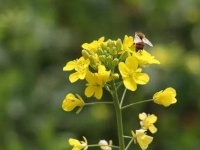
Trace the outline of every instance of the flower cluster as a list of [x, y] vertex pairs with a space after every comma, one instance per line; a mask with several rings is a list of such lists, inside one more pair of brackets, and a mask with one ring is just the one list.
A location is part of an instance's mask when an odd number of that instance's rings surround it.
[[[71, 83], [77, 82], [78, 80], [82, 80], [86, 81], [84, 93], [86, 97], [94, 97], [98, 100], [102, 100], [104, 89], [106, 89], [111, 95], [113, 101], [105, 102], [107, 101], [100, 102], [96, 102], [96, 104], [109, 103], [113, 104], [116, 112], [118, 127], [119, 142], [119, 146], [112, 145], [112, 141], [108, 142], [104, 140], [100, 140], [98, 144], [89, 145], [85, 137], [83, 137], [85, 141], [79, 141], [75, 139], [69, 139], [69, 144], [74, 148], [71, 150], [79, 150], [83, 149], [85, 150], [90, 147], [99, 146], [103, 150], [110, 150], [114, 147], [123, 150], [125, 149], [123, 130], [122, 126], [119, 124], [122, 124], [122, 110], [133, 105], [152, 101], [157, 104], [162, 105], [166, 107], [177, 102], [176, 97], [176, 90], [170, 87], [164, 90], [158, 92], [154, 94], [152, 99], [133, 103], [125, 106], [123, 106], [123, 103], [126, 91], [127, 90], [134, 92], [137, 90], [138, 85], [144, 85], [148, 83], [150, 79], [149, 75], [143, 71], [143, 69], [153, 64], [160, 64], [160, 62], [156, 59], [149, 53], [143, 49], [145, 43], [152, 46], [151, 42], [146, 39], [145, 35], [141, 33], [136, 33], [134, 37], [125, 35], [124, 39], [110, 40], [112, 39], [107, 40], [103, 37], [90, 43], [84, 43], [82, 46], [82, 56], [75, 60], [67, 62], [65, 66], [63, 67], [63, 71], [73, 71], [68, 78]], [[147, 135], [147, 131], [153, 134], [157, 132], [157, 128], [153, 125], [157, 121], [157, 117], [153, 114], [147, 114], [143, 112], [139, 114], [140, 124], [140, 129], [135, 131], [131, 131], [132, 137], [131, 137], [135, 144], [138, 143], [142, 150], [146, 150], [148, 146], [152, 141], [154, 137]], [[75, 107], [79, 107], [76, 113], [79, 113], [85, 105], [90, 105], [90, 103], [85, 103], [79, 94], [68, 93], [62, 103], [62, 108], [66, 111], [72, 111]], [[119, 99], [118, 90], [123, 84], [125, 91], [121, 99]], [[126, 148], [127, 150], [129, 145], [128, 144]]]
[[120, 39], [116, 40], [110, 40], [104, 41], [104, 37], [102, 37], [98, 40], [90, 43], [84, 43], [82, 46], [83, 50], [82, 51], [82, 56], [78, 59], [69, 62], [64, 66], [63, 71], [72, 71], [72, 70], [76, 71], [69, 76], [69, 80], [72, 84], [78, 80], [86, 80], [87, 82], [85, 92], [86, 97], [91, 97], [93, 96], [98, 99], [101, 99], [103, 92], [103, 87], [107, 86], [112, 79], [118, 81], [123, 80], [124, 86], [131, 91], [135, 91], [137, 88], [137, 84], [143, 85], [148, 83], [149, 77], [147, 74], [142, 72], [142, 67], [145, 67], [151, 64], [157, 64], [161, 63], [157, 60], [146, 51], [144, 50], [136, 52], [135, 48], [134, 39], [132, 36], [127, 36], [127, 34], [124, 38], [123, 43]]

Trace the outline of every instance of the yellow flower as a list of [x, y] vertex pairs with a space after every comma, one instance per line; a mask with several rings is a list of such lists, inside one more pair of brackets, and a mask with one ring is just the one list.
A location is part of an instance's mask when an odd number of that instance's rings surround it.
[[69, 77], [69, 79], [71, 83], [75, 82], [79, 79], [83, 80], [85, 77], [87, 73], [88, 69], [88, 67], [90, 63], [89, 59], [85, 59], [82, 57], [78, 59], [73, 61], [68, 62], [64, 68], [63, 67], [63, 71], [67, 71], [74, 70], [77, 72], [71, 74]]
[[71, 93], [70, 93], [65, 97], [64, 101], [63, 99], [62, 108], [66, 111], [72, 111], [75, 107], [79, 106], [80, 108], [78, 109], [76, 113], [79, 113], [82, 109], [85, 104], [81, 97], [77, 94], [75, 95], [79, 98], [77, 98]]
[[128, 56], [126, 60], [124, 64], [124, 62], [120, 62], [119, 65], [119, 69], [121, 76], [122, 74], [123, 82], [126, 88], [132, 91], [135, 91], [137, 88], [137, 84], [141, 84], [142, 85], [146, 84], [149, 80], [149, 76], [147, 74], [143, 73], [140, 72], [143, 71], [139, 68], [138, 67], [138, 63], [137, 59], [133, 56]]
[[86, 76], [86, 80], [88, 81], [87, 88], [85, 90], [85, 94], [87, 97], [91, 97], [93, 94], [97, 99], [101, 99], [103, 93], [103, 89], [102, 89], [107, 81], [109, 81], [110, 73], [110, 71], [106, 71], [106, 70], [105, 66], [101, 65], [99, 65], [98, 68], [98, 73], [94, 73], [88, 72]]
[[90, 43], [86, 43], [82, 44], [82, 48], [88, 50], [95, 52], [97, 52], [99, 46], [103, 43], [104, 39], [104, 37], [102, 37], [97, 40], [99, 41], [96, 41], [96, 40]]
[[87, 141], [85, 137], [83, 137], [84, 141], [79, 141], [76, 139], [71, 138], [69, 139], [69, 143], [72, 147], [73, 146], [72, 150], [81, 150], [82, 149], [87, 150], [88, 146], [87, 145]]
[[132, 36], [129, 36], [125, 35], [123, 42], [122, 50], [124, 51], [133, 52], [135, 51], [135, 49], [133, 45], [134, 45], [134, 40]]
[[142, 150], [146, 150], [147, 149], [149, 144], [152, 142], [153, 138], [153, 137], [146, 135], [145, 131], [147, 130], [141, 129], [140, 130], [136, 130], [136, 132], [135, 134], [132, 130], [131, 132], [134, 140], [135, 145], [137, 142], [140, 146]]
[[166, 107], [177, 102], [177, 99], [175, 98], [176, 96], [176, 90], [170, 87], [164, 90], [164, 91], [162, 90], [158, 92], [157, 92], [153, 95], [153, 99], [155, 103], [162, 105], [164, 105]]
[[144, 113], [140, 113], [139, 116], [140, 121], [141, 119], [140, 123], [141, 127], [146, 130], [149, 129], [150, 132], [153, 133], [157, 132], [157, 129], [154, 125], [154, 124], [157, 120], [157, 117], [154, 115], [153, 114], [151, 115], [148, 114], [147, 116], [147, 114], [143, 112]]
[[140, 50], [142, 51], [134, 52], [133, 54], [137, 59], [139, 63], [140, 66], [144, 67], [150, 64], [160, 64], [160, 62], [154, 58], [155, 57], [151, 55], [151, 54], [144, 50]]
[[98, 144], [100, 145], [101, 150], [112, 150], [112, 148], [110, 146], [112, 145], [112, 141], [110, 140], [108, 145], [108, 142], [105, 140], [100, 140]]

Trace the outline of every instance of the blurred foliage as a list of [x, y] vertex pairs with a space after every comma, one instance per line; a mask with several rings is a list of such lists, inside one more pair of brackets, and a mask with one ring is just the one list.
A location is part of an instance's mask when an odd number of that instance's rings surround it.
[[[91, 101], [96, 99], [86, 100], [84, 93], [85, 83], [80, 82], [74, 84], [70, 84], [68, 78], [69, 73], [62, 72], [63, 67], [67, 61], [80, 57], [81, 53], [81, 44], [85, 42], [90, 42], [103, 36], [114, 39], [123, 38], [125, 34], [133, 35], [135, 31], [143, 31], [154, 45], [150, 52], [154, 54], [157, 59], [161, 61], [161, 65], [152, 67], [146, 71], [150, 74], [151, 80], [148, 85], [142, 86], [134, 93], [129, 93], [126, 98], [127, 104], [134, 100], [134, 101], [151, 98], [154, 93], [166, 87], [171, 86], [177, 89], [177, 95], [178, 103], [168, 108], [161, 107], [152, 103], [135, 107], [124, 111], [125, 134], [130, 136], [130, 130], [139, 128], [139, 124], [138, 113], [142, 111], [149, 113], [155, 113], [158, 117], [157, 127], [159, 132], [154, 136], [154, 140], [149, 149], [177, 150], [181, 149], [186, 150], [190, 149], [194, 150], [198, 150], [200, 146], [200, 97], [199, 93], [200, 83], [200, 8], [200, 1], [196, 0], [170, 0], [166, 1], [154, 0], [100, 0], [75, 0], [71, 1], [61, 0], [1, 0], [0, 7], [0, 126], [0, 149], [5, 150], [34, 150], [38, 149], [49, 150], [64, 150], [70, 149], [67, 140], [70, 137], [81, 139], [83, 135], [88, 139], [89, 143], [97, 143], [100, 139], [113, 140], [116, 145], [117, 141], [115, 118], [112, 107], [104, 105], [91, 107], [86, 106], [79, 115], [64, 112], [61, 108], [62, 101], [67, 93], [72, 92], [80, 94], [86, 101]], [[111, 97], [107, 92], [103, 99], [108, 101]], [[139, 149], [138, 145], [134, 145], [133, 149]]]

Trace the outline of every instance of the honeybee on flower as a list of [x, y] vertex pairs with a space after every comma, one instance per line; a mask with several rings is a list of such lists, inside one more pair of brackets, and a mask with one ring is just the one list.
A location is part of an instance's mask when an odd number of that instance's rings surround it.
[[135, 32], [134, 41], [135, 46], [136, 48], [136, 52], [140, 51], [138, 50], [143, 50], [145, 44], [149, 45], [149, 46], [153, 47], [153, 45], [145, 36], [142, 32]]

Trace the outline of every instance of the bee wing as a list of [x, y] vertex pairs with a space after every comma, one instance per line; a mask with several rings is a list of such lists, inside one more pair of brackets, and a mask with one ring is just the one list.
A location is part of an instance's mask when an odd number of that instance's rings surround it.
[[148, 39], [144, 37], [142, 40], [144, 43], [152, 47], [153, 47], [153, 45]]
[[138, 43], [142, 42], [142, 41], [138, 35], [136, 34], [135, 33], [134, 42], [134, 43]]

